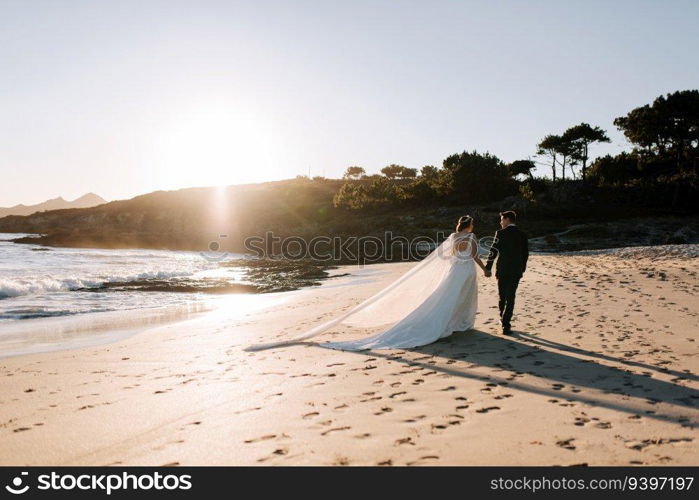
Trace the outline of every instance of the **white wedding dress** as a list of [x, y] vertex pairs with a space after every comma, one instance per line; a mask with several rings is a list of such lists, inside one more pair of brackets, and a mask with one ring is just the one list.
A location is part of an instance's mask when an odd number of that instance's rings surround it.
[[[395, 282], [342, 315], [318, 326], [300, 336], [284, 341], [249, 346], [247, 350], [258, 350], [292, 344], [321, 334], [338, 325], [366, 329], [382, 328], [380, 333], [355, 340], [317, 344], [323, 347], [342, 350], [352, 350], [408, 348], [429, 344], [450, 335], [455, 331], [465, 331], [473, 328], [477, 309], [477, 267], [472, 257], [477, 250], [477, 242], [473, 233], [453, 233], [424, 259]], [[466, 242], [465, 248], [460, 251], [456, 248], [460, 242]]]

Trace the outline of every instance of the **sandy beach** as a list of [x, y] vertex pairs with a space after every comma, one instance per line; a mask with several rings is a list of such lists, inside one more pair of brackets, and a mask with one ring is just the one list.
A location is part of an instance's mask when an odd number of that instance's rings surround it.
[[[534, 255], [520, 287], [511, 337], [503, 337], [498, 330], [496, 281], [480, 277], [477, 328], [417, 349], [355, 353], [334, 351], [309, 344], [245, 353], [246, 345], [292, 337], [369, 297], [414, 264], [406, 263], [341, 268], [320, 287], [279, 294], [259, 295], [267, 307], [246, 311], [246, 302], [211, 312], [186, 321], [157, 327], [111, 344], [0, 359], [0, 465], [582, 465], [697, 465], [699, 454], [699, 282], [696, 246], [684, 245], [558, 255]], [[341, 331], [318, 338], [318, 342], [347, 338]]]

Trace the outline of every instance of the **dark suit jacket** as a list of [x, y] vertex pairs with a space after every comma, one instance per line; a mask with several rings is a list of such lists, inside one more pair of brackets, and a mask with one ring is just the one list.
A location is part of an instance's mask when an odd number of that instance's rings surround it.
[[497, 257], [496, 274], [496, 278], [520, 278], [526, 269], [529, 252], [527, 235], [516, 226], [511, 225], [506, 228], [497, 231], [487, 260], [486, 269], [491, 270], [494, 261]]

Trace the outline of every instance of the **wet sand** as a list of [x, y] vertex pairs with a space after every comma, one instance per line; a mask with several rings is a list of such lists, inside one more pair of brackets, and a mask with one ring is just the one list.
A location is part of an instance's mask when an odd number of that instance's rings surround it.
[[[246, 345], [292, 337], [371, 296], [414, 264], [408, 263], [339, 268], [335, 274], [350, 273], [316, 288], [271, 295], [266, 309], [255, 309], [242, 302], [177, 323], [160, 326], [111, 344], [0, 359], [0, 464], [187, 465], [225, 464], [420, 465], [578, 465], [696, 465], [699, 454], [699, 327], [697, 247], [684, 245], [570, 255], [534, 255], [519, 290], [512, 338], [498, 334], [495, 279], [480, 278], [479, 311], [475, 330], [457, 333], [432, 345], [414, 349], [352, 353], [323, 349], [312, 343], [257, 352], [244, 352]], [[341, 332], [318, 337], [318, 342], [348, 338]]]

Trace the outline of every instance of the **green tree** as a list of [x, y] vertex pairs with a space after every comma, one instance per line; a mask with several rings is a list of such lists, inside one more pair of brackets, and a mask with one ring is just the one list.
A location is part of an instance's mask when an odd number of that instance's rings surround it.
[[582, 178], [585, 179], [587, 171], [587, 164], [589, 157], [589, 145], [595, 143], [610, 142], [609, 138], [604, 130], [597, 126], [593, 127], [584, 122], [580, 124], [569, 128], [563, 135], [563, 142], [569, 144], [572, 150], [571, 155], [576, 160], [582, 161]]
[[394, 164], [392, 164], [381, 169], [381, 173], [386, 177], [390, 179], [402, 179], [413, 178], [417, 177], [417, 169], [416, 169]]
[[412, 205], [423, 206], [434, 204], [439, 201], [440, 197], [433, 184], [425, 178], [420, 177], [415, 181], [403, 186], [399, 187], [399, 196], [401, 200]]
[[369, 200], [369, 205], [374, 207], [390, 205], [394, 204], [399, 198], [399, 192], [396, 184], [385, 178], [381, 178], [372, 182], [367, 189], [367, 193]]
[[387, 178], [392, 179], [399, 178], [402, 172], [404, 167], [396, 164], [391, 164], [381, 169], [381, 173]]
[[571, 173], [574, 177], [575, 175], [573, 167], [577, 162], [576, 151], [576, 147], [571, 138], [565, 136], [560, 136], [560, 140], [556, 146], [556, 151], [561, 158], [560, 164], [561, 166], [561, 180], [566, 181], [566, 165], [570, 166]]
[[589, 176], [597, 180], [598, 185], [623, 185], [639, 176], [638, 165], [638, 160], [635, 154], [630, 154], [625, 151], [616, 156], [607, 155], [596, 159], [590, 166], [589, 172]]
[[691, 166], [696, 170], [697, 158], [699, 151], [699, 90], [679, 91], [656, 98], [652, 104], [633, 109], [626, 116], [615, 118], [614, 123], [632, 143], [640, 147], [646, 156], [655, 156], [661, 159], [672, 159], [676, 164], [678, 170]]
[[382, 207], [396, 205], [401, 199], [401, 192], [394, 182], [384, 177], [381, 177], [368, 184], [364, 183], [360, 183], [348, 182], [342, 185], [338, 192], [334, 195], [333, 204], [336, 208], [343, 208], [353, 210]]
[[465, 151], [460, 154], [452, 154], [443, 161], [441, 188], [454, 201], [473, 203], [489, 202], [515, 192], [515, 184], [509, 173], [507, 166], [497, 157], [489, 153], [481, 154], [476, 151], [470, 152]]
[[562, 141], [561, 136], [551, 134], [544, 137], [541, 142], [537, 146], [537, 155], [547, 155], [551, 157], [552, 178], [555, 183], [557, 176], [557, 157]]
[[355, 180], [359, 179], [366, 174], [365, 169], [361, 167], [357, 166], [349, 166], [346, 170], [343, 176], [344, 179], [351, 179]]
[[525, 175], [530, 178], [534, 177], [533, 176], [532, 170], [534, 170], [536, 165], [532, 160], [517, 160], [507, 165], [511, 176], [515, 177], [518, 175]]
[[417, 177], [418, 172], [416, 168], [412, 168], [404, 167], [403, 168], [401, 172], [400, 177], [404, 179], [413, 179]]
[[432, 182], [436, 180], [439, 174], [439, 170], [435, 167], [431, 165], [426, 165], [421, 168], [420, 173], [420, 177], [430, 182]]
[[368, 202], [368, 198], [365, 187], [363, 185], [356, 183], [349, 182], [344, 184], [343, 184], [333, 198], [333, 203], [334, 207], [352, 210], [359, 210], [365, 207]]

